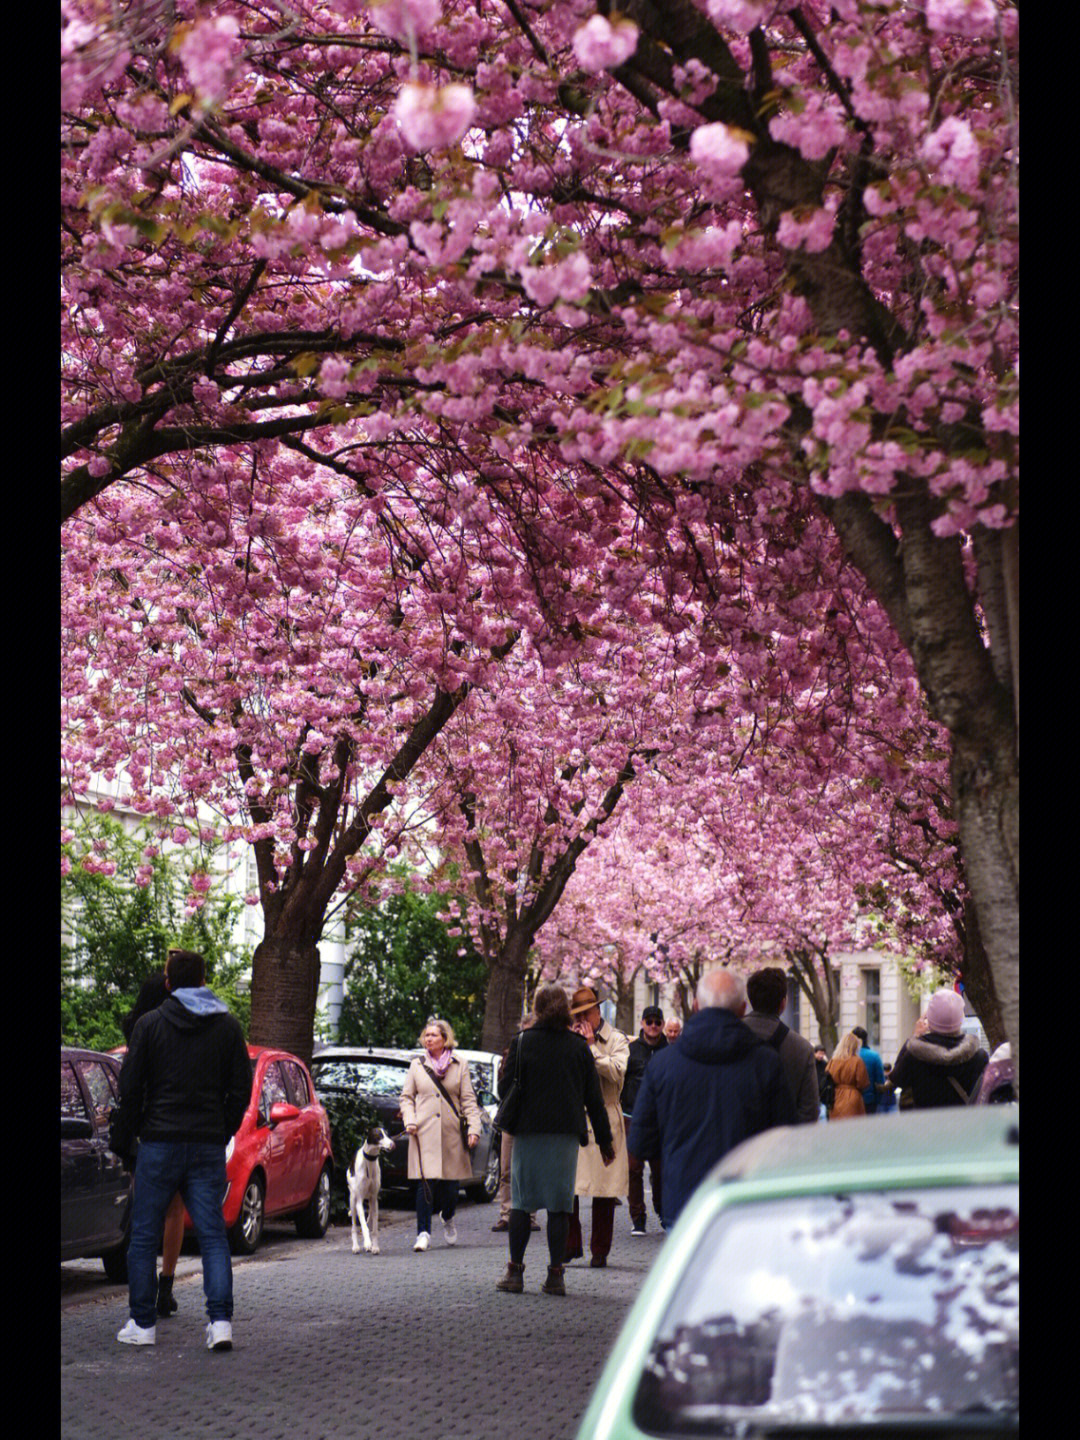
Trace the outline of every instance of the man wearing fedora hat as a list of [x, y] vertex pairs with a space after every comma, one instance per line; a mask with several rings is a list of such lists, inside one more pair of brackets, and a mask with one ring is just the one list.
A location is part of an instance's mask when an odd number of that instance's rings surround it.
[[583, 1256], [583, 1238], [580, 1217], [580, 1197], [592, 1197], [592, 1229], [590, 1239], [591, 1268], [604, 1268], [612, 1243], [615, 1211], [619, 1198], [627, 1194], [629, 1178], [625, 1135], [620, 1099], [629, 1057], [629, 1042], [626, 1036], [603, 1020], [597, 991], [592, 986], [581, 986], [572, 995], [570, 1010], [574, 1028], [587, 1040], [597, 1068], [606, 1111], [614, 1139], [615, 1159], [611, 1164], [605, 1164], [590, 1123], [588, 1146], [579, 1154], [574, 1207], [567, 1243], [566, 1260]]

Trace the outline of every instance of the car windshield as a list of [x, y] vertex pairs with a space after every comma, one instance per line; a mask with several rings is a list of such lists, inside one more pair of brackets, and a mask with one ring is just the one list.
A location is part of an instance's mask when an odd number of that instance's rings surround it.
[[635, 1399], [634, 1419], [648, 1434], [769, 1434], [773, 1428], [910, 1424], [917, 1428], [977, 1422], [980, 1428], [1015, 1429], [1018, 1403], [1018, 1197], [1015, 1186], [816, 1196], [730, 1208], [704, 1234], [652, 1345]]
[[324, 1060], [314, 1059], [311, 1069], [317, 1088], [361, 1092], [368, 1095], [397, 1097], [401, 1093], [408, 1070], [408, 1061], [399, 1063], [386, 1060], [333, 1059]]

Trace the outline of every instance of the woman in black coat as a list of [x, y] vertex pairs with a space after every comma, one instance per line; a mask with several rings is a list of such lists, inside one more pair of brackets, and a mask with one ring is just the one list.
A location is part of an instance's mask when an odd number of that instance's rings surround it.
[[565, 1295], [563, 1259], [572, 1210], [579, 1148], [588, 1144], [587, 1114], [606, 1166], [614, 1161], [614, 1144], [594, 1059], [585, 1041], [572, 1031], [568, 996], [561, 986], [545, 984], [534, 997], [535, 1024], [513, 1040], [507, 1062], [504, 1104], [500, 1111], [500, 1125], [514, 1137], [511, 1167], [511, 1207], [509, 1219], [509, 1261], [505, 1275], [495, 1288], [516, 1294], [523, 1291], [524, 1255], [530, 1235], [530, 1211], [546, 1210], [549, 1269], [542, 1289], [548, 1294]]

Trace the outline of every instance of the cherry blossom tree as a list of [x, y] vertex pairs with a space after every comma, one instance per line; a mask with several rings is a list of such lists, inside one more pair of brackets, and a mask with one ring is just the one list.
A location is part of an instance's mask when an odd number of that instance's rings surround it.
[[[547, 665], [570, 663], [605, 603], [636, 624], [635, 590], [655, 576], [654, 624], [692, 595], [736, 673], [769, 647], [770, 683], [779, 686], [803, 611], [825, 594], [875, 595], [949, 741], [951, 806], [976, 919], [1011, 1038], [1018, 1039], [1016, 8], [1005, 0], [623, 0], [619, 12], [587, 0], [318, 0], [262, 3], [63, 0], [64, 541], [83, 579], [108, 556], [114, 596], [87, 633], [129, 630], [127, 641], [81, 643], [102, 703], [79, 719], [83, 764], [108, 762], [102, 719], [132, 668], [189, 689], [206, 731], [227, 730], [236, 697], [204, 694], [174, 673], [175, 631], [160, 639], [123, 609], [135, 555], [160, 547], [171, 507], [207, 528], [220, 490], [299, 471], [315, 493], [264, 513], [283, 549], [341, 545], [320, 535], [322, 486], [333, 475], [388, 525], [443, 526], [452, 508], [475, 580], [422, 579], [444, 622], [439, 660], [427, 640], [392, 736], [427, 748], [446, 708], [518, 627], [542, 639]], [[352, 665], [393, 671], [408, 625], [386, 598], [385, 634]], [[294, 774], [336, 734], [314, 714], [291, 737]], [[402, 766], [381, 726], [355, 774]], [[250, 773], [258, 823], [284, 813], [271, 782]], [[195, 775], [197, 747], [169, 739], [163, 721], [153, 744]], [[357, 706], [365, 675], [350, 667], [349, 745], [364, 746]], [[218, 630], [254, 620], [242, 598], [214, 613]], [[303, 693], [317, 695], [339, 659], [328, 657]], [[225, 590], [222, 559], [203, 568], [209, 589]], [[280, 884], [270, 848], [259, 865], [264, 885]], [[292, 809], [304, 840], [304, 814], [321, 774]], [[329, 767], [350, 774], [345, 750]]]

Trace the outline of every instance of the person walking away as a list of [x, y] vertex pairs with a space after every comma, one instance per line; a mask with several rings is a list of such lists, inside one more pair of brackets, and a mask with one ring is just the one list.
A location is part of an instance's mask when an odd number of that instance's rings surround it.
[[952, 990], [941, 989], [931, 997], [925, 1014], [926, 1030], [923, 1035], [913, 1035], [901, 1048], [892, 1070], [892, 1084], [907, 1096], [910, 1090], [912, 1107], [918, 1109], [960, 1105], [970, 1103], [989, 1058], [974, 1036], [963, 1034], [964, 1004], [962, 997]]
[[[500, 1184], [495, 1198], [499, 1206], [499, 1217], [491, 1228], [492, 1232], [503, 1233], [508, 1231], [511, 1206], [511, 1172], [513, 1141], [514, 1137], [504, 1130], [499, 1132], [500, 1158]], [[504, 1052], [497, 1078], [498, 1098], [500, 1102], [505, 1099], [510, 1083], [507, 1076], [511, 1053], [518, 1043], [520, 1035], [535, 1024], [535, 1012], [530, 1012]], [[540, 1227], [534, 1216], [530, 1216], [530, 1228], [537, 1231]]]
[[864, 1091], [864, 1104], [867, 1115], [877, 1114], [881, 1097], [884, 1091], [885, 1079], [882, 1057], [876, 1050], [869, 1046], [868, 1033], [864, 1027], [853, 1027], [852, 1032], [860, 1042], [859, 1056], [865, 1065], [870, 1083]]
[[[160, 1275], [157, 1280], [156, 1314], [160, 1318], [169, 1318], [178, 1310], [178, 1304], [173, 1295], [175, 1274], [184, 1236], [184, 1203], [177, 1192], [170, 1201], [164, 1220], [161, 1248], [162, 1259]], [[169, 996], [164, 971], [152, 973], [144, 982], [134, 1005], [122, 1021], [121, 1026], [125, 1041], [129, 1046], [134, 1025], [141, 1016], [159, 1007]]]
[[628, 1193], [628, 1169], [626, 1143], [620, 1099], [628, 1061], [629, 1041], [625, 1035], [608, 1024], [602, 1017], [596, 990], [584, 985], [574, 992], [570, 1006], [572, 1024], [589, 1044], [599, 1077], [615, 1150], [614, 1163], [606, 1165], [594, 1133], [578, 1160], [574, 1205], [567, 1248], [567, 1260], [582, 1258], [583, 1238], [580, 1216], [580, 1198], [592, 1197], [592, 1223], [590, 1239], [590, 1267], [605, 1268], [612, 1243], [615, 1210], [619, 1198]]
[[791, 1090], [795, 1108], [796, 1123], [815, 1123], [819, 1120], [820, 1105], [817, 1074], [811, 1043], [783, 1023], [780, 1016], [787, 1003], [788, 991], [787, 977], [779, 967], [765, 967], [753, 973], [746, 982], [747, 996], [751, 1009], [743, 1018], [744, 1025], [758, 1038], [769, 1044], [777, 1051], [786, 1080]]
[[828, 1118], [832, 1120], [866, 1115], [863, 1095], [869, 1082], [866, 1066], [859, 1056], [859, 1041], [855, 1033], [848, 1033], [839, 1043], [825, 1071], [834, 1081], [835, 1092]]
[[570, 1227], [579, 1154], [590, 1142], [590, 1127], [603, 1164], [609, 1167], [615, 1160], [614, 1139], [595, 1062], [583, 1037], [572, 1031], [569, 1001], [560, 985], [541, 985], [534, 998], [535, 1025], [511, 1044], [507, 1070], [504, 1126], [513, 1133], [509, 1258], [506, 1273], [495, 1288], [508, 1293], [522, 1293], [525, 1252], [531, 1232], [530, 1212], [546, 1209], [549, 1264], [543, 1291], [550, 1295], [565, 1295], [564, 1259]]
[[445, 1243], [450, 1247], [458, 1243], [455, 1216], [460, 1181], [472, 1179], [471, 1153], [481, 1136], [481, 1115], [466, 1063], [453, 1054], [457, 1038], [447, 1021], [431, 1016], [419, 1038], [425, 1054], [411, 1061], [399, 1103], [405, 1130], [412, 1138], [409, 1148], [408, 1178], [418, 1181], [416, 1202], [417, 1236], [413, 1251], [424, 1252], [430, 1245], [432, 1217], [436, 1211], [442, 1218]]
[[166, 960], [165, 979], [169, 994], [163, 1003], [136, 1021], [119, 1077], [119, 1124], [140, 1139], [133, 1184], [131, 1228], [128, 1255], [130, 1318], [116, 1337], [122, 1344], [153, 1345], [156, 1341], [156, 1259], [165, 1216], [174, 1195], [179, 1191], [199, 1241], [208, 1319], [205, 1342], [211, 1350], [231, 1350], [233, 1302], [231, 1257], [222, 1211], [226, 1185], [226, 1143], [238, 1129], [251, 1097], [252, 1069], [241, 1027], [222, 1001], [205, 985], [205, 958], [197, 952], [171, 950]]
[[637, 1097], [627, 1143], [630, 1152], [642, 1159], [660, 1156], [663, 1178], [662, 1221], [666, 1229], [673, 1226], [697, 1184], [719, 1159], [739, 1143], [774, 1126], [794, 1124], [794, 1103], [776, 1050], [756, 1038], [740, 1021], [748, 1006], [744, 979], [722, 967], [707, 971], [698, 985], [692, 1014], [677, 1045], [670, 1045], [648, 1065]]
[[883, 1064], [884, 1086], [878, 1098], [877, 1115], [882, 1116], [898, 1113], [896, 1092], [892, 1084], [892, 1065], [887, 1062]]
[[[629, 1044], [626, 1076], [621, 1095], [621, 1103], [625, 1132], [629, 1131], [634, 1103], [647, 1065], [668, 1043], [664, 1030], [663, 1011], [657, 1006], [647, 1006], [642, 1013], [642, 1025], [638, 1037]], [[646, 1235], [646, 1205], [644, 1193], [644, 1163], [628, 1153], [628, 1202], [633, 1236]], [[656, 1156], [649, 1162], [653, 1208], [658, 1220], [661, 1213], [662, 1182], [660, 1159]]]

